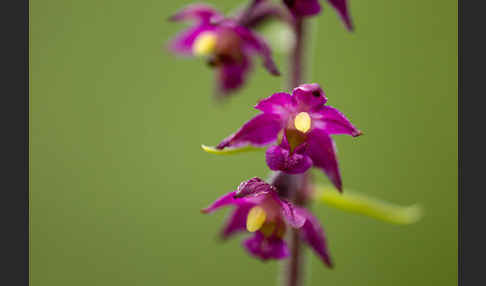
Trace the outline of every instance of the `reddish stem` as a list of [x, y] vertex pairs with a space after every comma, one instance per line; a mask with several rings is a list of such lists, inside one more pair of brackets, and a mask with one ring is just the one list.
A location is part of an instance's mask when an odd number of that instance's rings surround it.
[[291, 52], [289, 61], [290, 67], [290, 73], [289, 88], [292, 89], [303, 83], [305, 64], [304, 52], [305, 52], [304, 44], [306, 35], [305, 30], [306, 32], [304, 20], [301, 18], [296, 18], [294, 22], [294, 30], [295, 40], [294, 47]]
[[[284, 286], [302, 286], [304, 281], [304, 254], [299, 232], [297, 229], [292, 229], [288, 235], [289, 240], [290, 256], [285, 266], [284, 271], [285, 276], [282, 280]], [[305, 60], [304, 56], [305, 50], [304, 44], [305, 40], [305, 24], [303, 18], [296, 18], [294, 23], [295, 41], [294, 47], [290, 55], [289, 64], [290, 71], [289, 86], [290, 90], [303, 83], [305, 66]], [[295, 187], [288, 190], [288, 196], [295, 205], [300, 206], [306, 206], [306, 201], [305, 196], [306, 190], [304, 190], [307, 186], [308, 174], [304, 174], [297, 176], [290, 176], [288, 180], [294, 180], [293, 184], [288, 184]]]

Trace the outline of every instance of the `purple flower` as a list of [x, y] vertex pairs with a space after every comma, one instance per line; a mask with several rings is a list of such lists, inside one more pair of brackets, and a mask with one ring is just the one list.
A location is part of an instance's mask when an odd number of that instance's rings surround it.
[[342, 183], [338, 165], [334, 143], [330, 136], [334, 134], [347, 134], [354, 137], [361, 135], [361, 131], [355, 128], [346, 117], [335, 108], [324, 105], [327, 100], [323, 91], [318, 84], [303, 84], [293, 90], [292, 95], [285, 93], [277, 93], [259, 102], [255, 107], [262, 112], [244, 124], [239, 130], [222, 141], [216, 148], [221, 149], [228, 147], [238, 147], [250, 144], [256, 146], [263, 146], [277, 141], [278, 145], [270, 147], [266, 152], [266, 161], [270, 169], [283, 171], [290, 174], [303, 173], [312, 166], [320, 168], [326, 173], [338, 190], [342, 190]]
[[[319, 14], [321, 10], [321, 6], [318, 0], [283, 0], [286, 5], [290, 10], [294, 16], [299, 17], [311, 16]], [[352, 21], [351, 20], [347, 0], [327, 0], [331, 6], [335, 9], [349, 30], [353, 29]]]
[[210, 66], [217, 69], [217, 80], [219, 89], [224, 95], [242, 86], [246, 79], [248, 73], [251, 69], [252, 63], [251, 59], [253, 55], [259, 55], [262, 59], [264, 65], [269, 72], [274, 75], [279, 75], [277, 68], [271, 56], [270, 48], [262, 38], [232, 19], [228, 19], [211, 7], [203, 4], [196, 4], [188, 6], [170, 18], [173, 21], [183, 21], [190, 20], [195, 21], [193, 25], [178, 35], [170, 42], [169, 49], [179, 54], [186, 55], [207, 57]]
[[233, 205], [235, 208], [224, 227], [221, 234], [225, 240], [235, 234], [245, 231], [253, 233], [254, 235], [244, 241], [243, 245], [250, 254], [263, 260], [285, 258], [290, 254], [284, 238], [288, 226], [298, 230], [302, 240], [312, 248], [326, 265], [333, 267], [327, 250], [326, 241], [323, 230], [316, 218], [305, 209], [294, 206], [287, 201], [280, 198], [275, 187], [258, 178], [254, 178], [240, 184], [237, 190], [224, 195], [218, 199], [210, 206], [202, 210], [203, 213], [210, 213], [222, 207]]

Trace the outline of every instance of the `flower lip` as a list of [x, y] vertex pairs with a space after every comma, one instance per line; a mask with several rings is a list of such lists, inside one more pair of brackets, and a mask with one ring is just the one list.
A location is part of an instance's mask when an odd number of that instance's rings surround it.
[[312, 161], [310, 157], [306, 155], [295, 152], [291, 155], [289, 150], [283, 148], [277, 145], [278, 146], [273, 146], [268, 149], [265, 155], [266, 162], [269, 168], [276, 171], [279, 170], [289, 174], [297, 174], [302, 173], [309, 169], [312, 165]]
[[265, 236], [260, 232], [256, 232], [253, 236], [248, 239], [244, 241], [243, 245], [248, 252], [253, 256], [258, 258], [264, 261], [271, 259], [283, 259], [289, 256], [289, 251], [286, 243], [283, 239], [276, 237], [265, 238]]

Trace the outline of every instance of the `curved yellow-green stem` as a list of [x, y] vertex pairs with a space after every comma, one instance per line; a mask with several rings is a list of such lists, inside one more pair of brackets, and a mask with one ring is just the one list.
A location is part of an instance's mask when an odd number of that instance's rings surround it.
[[405, 206], [400, 206], [380, 200], [368, 197], [367, 196], [346, 190], [342, 193], [340, 193], [332, 187], [328, 186], [316, 186], [315, 198], [319, 201], [336, 208], [349, 212], [367, 216], [390, 223], [403, 225], [412, 224], [418, 221], [422, 216], [423, 211], [419, 205]]
[[240, 153], [256, 151], [262, 151], [265, 149], [263, 148], [250, 146], [246, 146], [238, 148], [231, 148], [217, 149], [217, 148], [205, 145], [201, 145], [202, 150], [203, 150], [208, 153], [220, 155], [228, 155]]

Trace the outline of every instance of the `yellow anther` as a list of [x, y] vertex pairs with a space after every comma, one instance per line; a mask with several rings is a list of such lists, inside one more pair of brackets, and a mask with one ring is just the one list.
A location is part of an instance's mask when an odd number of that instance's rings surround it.
[[294, 124], [296, 129], [304, 133], [306, 133], [311, 127], [311, 119], [308, 113], [306, 112], [299, 112], [301, 113], [297, 114], [294, 120]]
[[258, 206], [254, 206], [249, 212], [247, 218], [246, 227], [249, 232], [253, 232], [257, 231], [261, 228], [264, 223], [266, 219], [266, 213], [265, 211], [262, 207]]
[[217, 42], [217, 36], [215, 33], [211, 32], [205, 32], [203, 33], [197, 37], [192, 47], [193, 53], [198, 56], [206, 56], [212, 54], [216, 46]]

